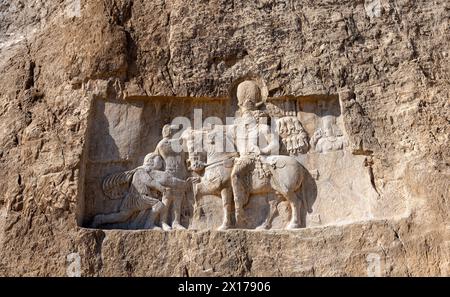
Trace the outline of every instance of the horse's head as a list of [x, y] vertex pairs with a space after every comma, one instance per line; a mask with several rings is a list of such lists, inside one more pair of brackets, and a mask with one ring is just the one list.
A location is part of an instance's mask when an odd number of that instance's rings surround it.
[[207, 166], [206, 164], [210, 164], [224, 159], [231, 155], [235, 154], [234, 143], [230, 134], [230, 126], [220, 125], [214, 125], [213, 127], [200, 130], [195, 130], [191, 129], [184, 132], [182, 137], [184, 138], [186, 144], [186, 148], [188, 152], [187, 166], [190, 170], [200, 174], [202, 173]]
[[207, 152], [208, 158], [208, 163], [212, 158], [212, 160], [216, 159], [221, 158], [235, 152], [235, 145], [233, 140], [232, 131], [232, 126], [228, 125], [215, 125], [211, 130], [207, 131], [205, 139], [205, 143], [204, 147]]
[[181, 137], [179, 137], [183, 139], [183, 146], [185, 150], [186, 150], [188, 154], [188, 158], [186, 159], [186, 163], [188, 170], [192, 171], [199, 174], [205, 169], [204, 163], [205, 164], [202, 160], [206, 160], [206, 153], [203, 146], [203, 139], [205, 136], [206, 132], [202, 130], [196, 130], [189, 128], [182, 133]]

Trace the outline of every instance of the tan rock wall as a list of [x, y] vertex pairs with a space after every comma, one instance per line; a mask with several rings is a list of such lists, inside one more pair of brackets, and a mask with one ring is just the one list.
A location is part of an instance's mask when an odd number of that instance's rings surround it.
[[[367, 12], [363, 1], [258, 1], [248, 4], [225, 1], [81, 1], [79, 12], [75, 1], [9, 1], [0, 6], [0, 61], [0, 177], [0, 228], [0, 275], [66, 275], [67, 255], [76, 252], [81, 256], [82, 275], [367, 275], [369, 253], [380, 255], [381, 275], [448, 275], [449, 151], [449, 12], [447, 1], [380, 1], [380, 14]], [[89, 118], [94, 112], [94, 99], [123, 100], [127, 97], [144, 98], [148, 96], [193, 97], [225, 97], [234, 79], [255, 74], [265, 81], [270, 96], [295, 96], [321, 94], [350, 94], [343, 102], [343, 116], [348, 117], [346, 130], [355, 150], [362, 154], [373, 151], [373, 181], [380, 194], [379, 211], [391, 214], [389, 220], [279, 232], [230, 231], [226, 233], [209, 231], [178, 231], [167, 234], [147, 231], [93, 231], [77, 227], [77, 218], [83, 210], [86, 149], [89, 145]]]

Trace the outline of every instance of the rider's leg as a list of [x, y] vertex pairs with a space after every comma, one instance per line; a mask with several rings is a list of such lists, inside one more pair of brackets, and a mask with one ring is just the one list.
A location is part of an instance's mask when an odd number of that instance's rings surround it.
[[245, 185], [245, 180], [243, 180], [242, 172], [246, 169], [240, 166], [232, 169], [231, 179], [233, 194], [235, 202], [235, 206], [236, 226], [240, 227], [244, 224], [245, 220], [244, 208], [245, 202], [248, 198], [248, 192], [247, 188], [251, 185]]
[[233, 189], [234, 203], [235, 212], [236, 218], [236, 223], [237, 227], [245, 225], [244, 207], [247, 203], [250, 195], [249, 189], [252, 187], [250, 175], [252, 174], [253, 166], [253, 160], [250, 158], [246, 158], [240, 157], [234, 164], [233, 170], [231, 172], [231, 184]]

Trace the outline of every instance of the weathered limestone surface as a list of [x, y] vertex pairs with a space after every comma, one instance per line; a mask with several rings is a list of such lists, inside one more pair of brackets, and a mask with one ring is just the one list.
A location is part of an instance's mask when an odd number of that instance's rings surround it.
[[[450, 113], [449, 12], [448, 1], [380, 0], [380, 11], [368, 9], [373, 1], [293, 1], [261, 0], [251, 4], [246, 1], [147, 1], [141, 0], [67, 1], [0, 1], [0, 184], [0, 275], [66, 275], [68, 254], [80, 253], [82, 275], [367, 275], [368, 257], [374, 253], [381, 259], [381, 275], [449, 275], [450, 247], [449, 225], [450, 169]], [[226, 98], [236, 79], [248, 76], [264, 79], [270, 97], [323, 95], [338, 94], [341, 101], [343, 123], [355, 157], [368, 160], [373, 186], [377, 193], [377, 217], [292, 231], [160, 231], [93, 230], [80, 227], [85, 209], [85, 180], [89, 167], [88, 152], [94, 138], [90, 137], [97, 102], [113, 102], [134, 108], [130, 101], [167, 100], [176, 106], [181, 97]], [[123, 134], [134, 131], [118, 122], [116, 126]]]

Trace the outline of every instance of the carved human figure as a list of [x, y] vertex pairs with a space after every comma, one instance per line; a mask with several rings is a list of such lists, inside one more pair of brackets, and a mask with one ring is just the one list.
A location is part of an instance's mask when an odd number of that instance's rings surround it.
[[[172, 139], [174, 132], [178, 130], [179, 126], [169, 125], [165, 125], [162, 130], [162, 134], [163, 138], [157, 145], [154, 153], [159, 155], [163, 158], [165, 165], [165, 172], [170, 175], [180, 180], [186, 180], [187, 176], [186, 161], [185, 152], [182, 151], [181, 146], [181, 139]], [[181, 218], [181, 208], [183, 200], [186, 195], [186, 187], [169, 187], [166, 191], [162, 201], [165, 206], [160, 215], [162, 228], [165, 230], [176, 229], [185, 229], [185, 227], [181, 225], [180, 216]], [[169, 213], [172, 217], [172, 223], [169, 222]]]
[[[107, 214], [100, 214], [95, 216], [92, 225], [95, 228], [103, 224], [125, 222], [138, 212], [151, 209], [151, 212], [145, 223], [145, 228], [152, 228], [158, 216], [165, 207], [158, 198], [159, 194], [166, 192], [167, 187], [172, 186], [179, 183], [173, 180], [171, 176], [165, 175], [164, 171], [158, 171], [163, 168], [163, 162], [160, 156], [155, 154], [149, 154], [145, 157], [143, 165], [132, 171], [131, 183], [125, 196], [122, 201], [118, 212]], [[111, 180], [115, 180], [118, 174], [106, 178]]]
[[322, 128], [317, 129], [313, 135], [310, 142], [311, 146], [315, 151], [320, 153], [332, 151], [342, 150], [344, 147], [346, 142], [342, 132], [338, 127], [336, 123], [336, 117], [328, 115], [322, 118]]
[[[196, 200], [205, 195], [212, 195], [221, 196], [223, 204], [223, 222], [218, 230], [225, 230], [232, 227], [231, 215], [232, 209], [231, 204], [234, 191], [235, 208], [240, 207], [241, 212], [251, 194], [266, 199], [263, 194], [276, 193], [275, 198], [267, 200], [270, 207], [266, 220], [257, 228], [266, 229], [271, 228], [272, 222], [277, 214], [277, 204], [283, 200], [287, 200], [291, 208], [291, 219], [286, 228], [291, 229], [300, 227], [300, 201], [310, 211], [305, 198], [301, 193], [304, 178], [306, 174], [306, 170], [294, 157], [277, 155], [267, 156], [260, 156], [262, 160], [255, 160], [253, 166], [249, 166], [235, 177], [241, 177], [243, 184], [245, 188], [232, 189], [231, 180], [232, 171], [236, 174], [233, 164], [236, 157], [236, 152], [230, 152], [222, 149], [218, 146], [214, 145], [215, 139], [233, 140], [232, 127], [224, 126], [208, 131], [185, 130], [185, 139], [193, 139], [196, 133], [206, 134], [206, 138], [211, 140], [211, 145], [205, 145], [206, 162], [200, 161], [192, 146], [188, 145], [190, 158], [190, 168], [195, 171], [202, 172], [200, 179], [194, 185], [194, 196]], [[243, 227], [243, 213], [237, 213], [237, 227]]]
[[269, 155], [272, 151], [278, 147], [277, 139], [273, 136], [267, 123], [267, 116], [264, 111], [258, 109], [262, 105], [261, 96], [261, 91], [255, 82], [251, 81], [244, 81], [238, 85], [237, 92], [238, 103], [239, 109], [234, 124], [234, 142], [239, 156], [235, 159], [233, 168], [231, 174], [231, 181], [235, 203], [236, 225], [243, 224], [244, 218], [243, 208], [246, 203], [249, 195], [248, 191], [251, 181], [251, 173], [256, 166], [260, 165], [260, 155]]
[[305, 154], [309, 149], [308, 136], [301, 123], [299, 119], [295, 116], [286, 116], [277, 120], [277, 124], [278, 132], [285, 147], [288, 154], [290, 155]]

